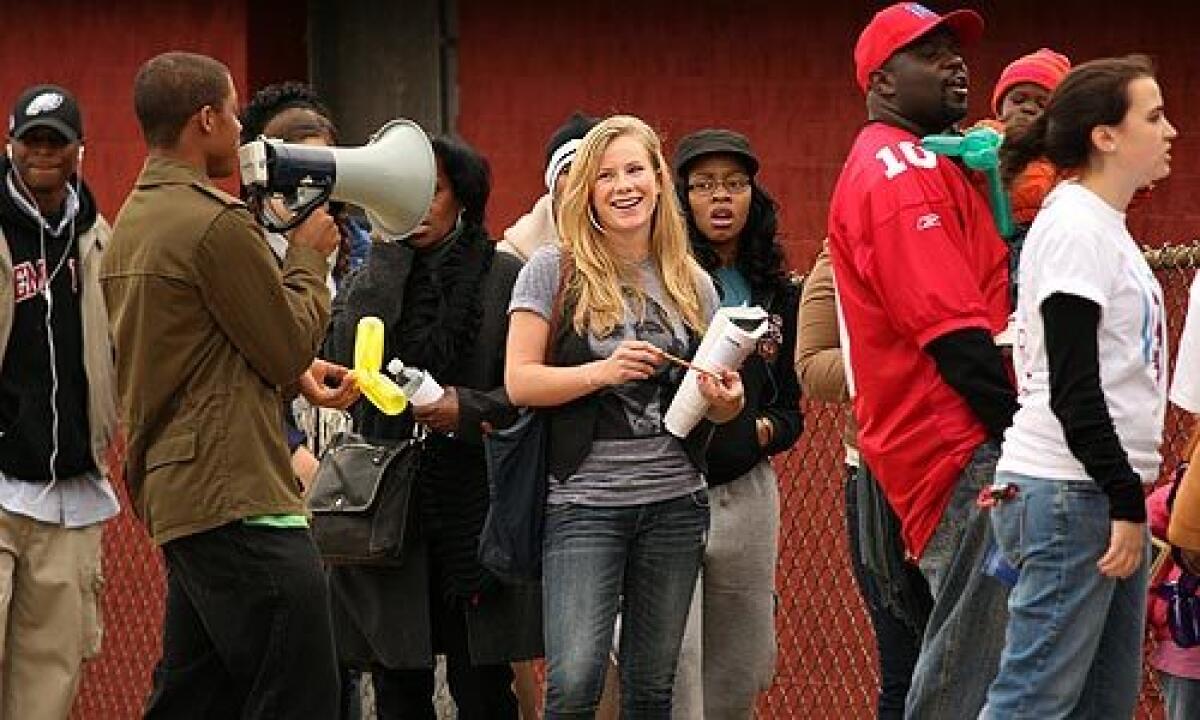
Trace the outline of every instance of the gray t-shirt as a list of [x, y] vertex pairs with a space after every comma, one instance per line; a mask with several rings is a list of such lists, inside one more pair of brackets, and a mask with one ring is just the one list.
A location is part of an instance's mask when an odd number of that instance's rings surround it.
[[[591, 449], [574, 475], [564, 480], [551, 478], [548, 503], [597, 506], [628, 506], [672, 499], [704, 488], [704, 478], [690, 460], [681, 441], [664, 430], [663, 421], [667, 408], [667, 396], [683, 379], [683, 370], [665, 362], [651, 379], [627, 383], [598, 391], [599, 409]], [[624, 319], [608, 337], [588, 336], [591, 351], [598, 359], [610, 356], [620, 342], [630, 337], [646, 341], [678, 356], [687, 352], [688, 340], [686, 328], [677, 313], [669, 311], [661, 280], [652, 262], [648, 260], [638, 266], [642, 290], [647, 300], [639, 318], [639, 304], [631, 298], [626, 306]], [[528, 310], [549, 319], [559, 280], [560, 249], [554, 245], [540, 248], [523, 267], [514, 286], [509, 311]], [[703, 314], [710, 319], [720, 302], [709, 275], [697, 273]]]

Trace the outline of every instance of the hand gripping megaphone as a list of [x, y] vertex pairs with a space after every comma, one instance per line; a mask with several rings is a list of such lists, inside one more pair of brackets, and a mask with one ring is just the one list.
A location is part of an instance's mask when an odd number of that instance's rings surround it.
[[[429, 210], [436, 182], [436, 161], [429, 139], [419, 126], [407, 119], [395, 119], [382, 126], [364, 146], [352, 148], [324, 147], [290, 143], [264, 138], [243, 145], [239, 150], [240, 174], [252, 208], [267, 229], [282, 233], [303, 222], [316, 208], [330, 200], [343, 201], [363, 208], [373, 228], [386, 236], [403, 236], [415, 228]], [[271, 210], [267, 199], [279, 198], [293, 215], [286, 222], [280, 221]]]

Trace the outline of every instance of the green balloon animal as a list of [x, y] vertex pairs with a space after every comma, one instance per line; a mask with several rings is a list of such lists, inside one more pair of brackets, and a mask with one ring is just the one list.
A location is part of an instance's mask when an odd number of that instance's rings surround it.
[[1015, 226], [1011, 212], [1008, 196], [1003, 187], [999, 167], [999, 150], [1004, 137], [991, 127], [979, 126], [969, 130], [963, 135], [932, 135], [922, 138], [922, 147], [934, 153], [947, 156], [960, 157], [966, 167], [983, 172], [987, 179], [989, 200], [995, 222], [1000, 235], [1007, 239], [1015, 234]]

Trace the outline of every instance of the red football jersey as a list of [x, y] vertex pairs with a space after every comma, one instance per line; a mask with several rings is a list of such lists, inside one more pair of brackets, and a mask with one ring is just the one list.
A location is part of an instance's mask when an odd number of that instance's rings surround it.
[[853, 393], [861, 452], [901, 520], [908, 552], [919, 557], [941, 518], [959, 475], [987, 433], [960, 395], [944, 382], [924, 346], [949, 332], [967, 328], [984, 328], [994, 335], [1005, 327], [1008, 315], [1008, 250], [998, 233], [986, 201], [956, 164], [921, 148], [920, 139], [907, 130], [872, 122], [858, 134], [832, 196], [829, 223], [829, 244], [848, 357], [848, 380]]

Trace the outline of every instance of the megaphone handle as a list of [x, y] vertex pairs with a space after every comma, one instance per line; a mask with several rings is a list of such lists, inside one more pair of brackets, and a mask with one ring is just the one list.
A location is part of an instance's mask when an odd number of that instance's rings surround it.
[[317, 195], [294, 211], [293, 217], [279, 225], [266, 211], [265, 192], [257, 189], [252, 190], [253, 207], [257, 208], [256, 214], [261, 225], [269, 231], [282, 234], [290, 231], [304, 222], [322, 205], [329, 201], [332, 193], [332, 186], [326, 186], [321, 189]]

